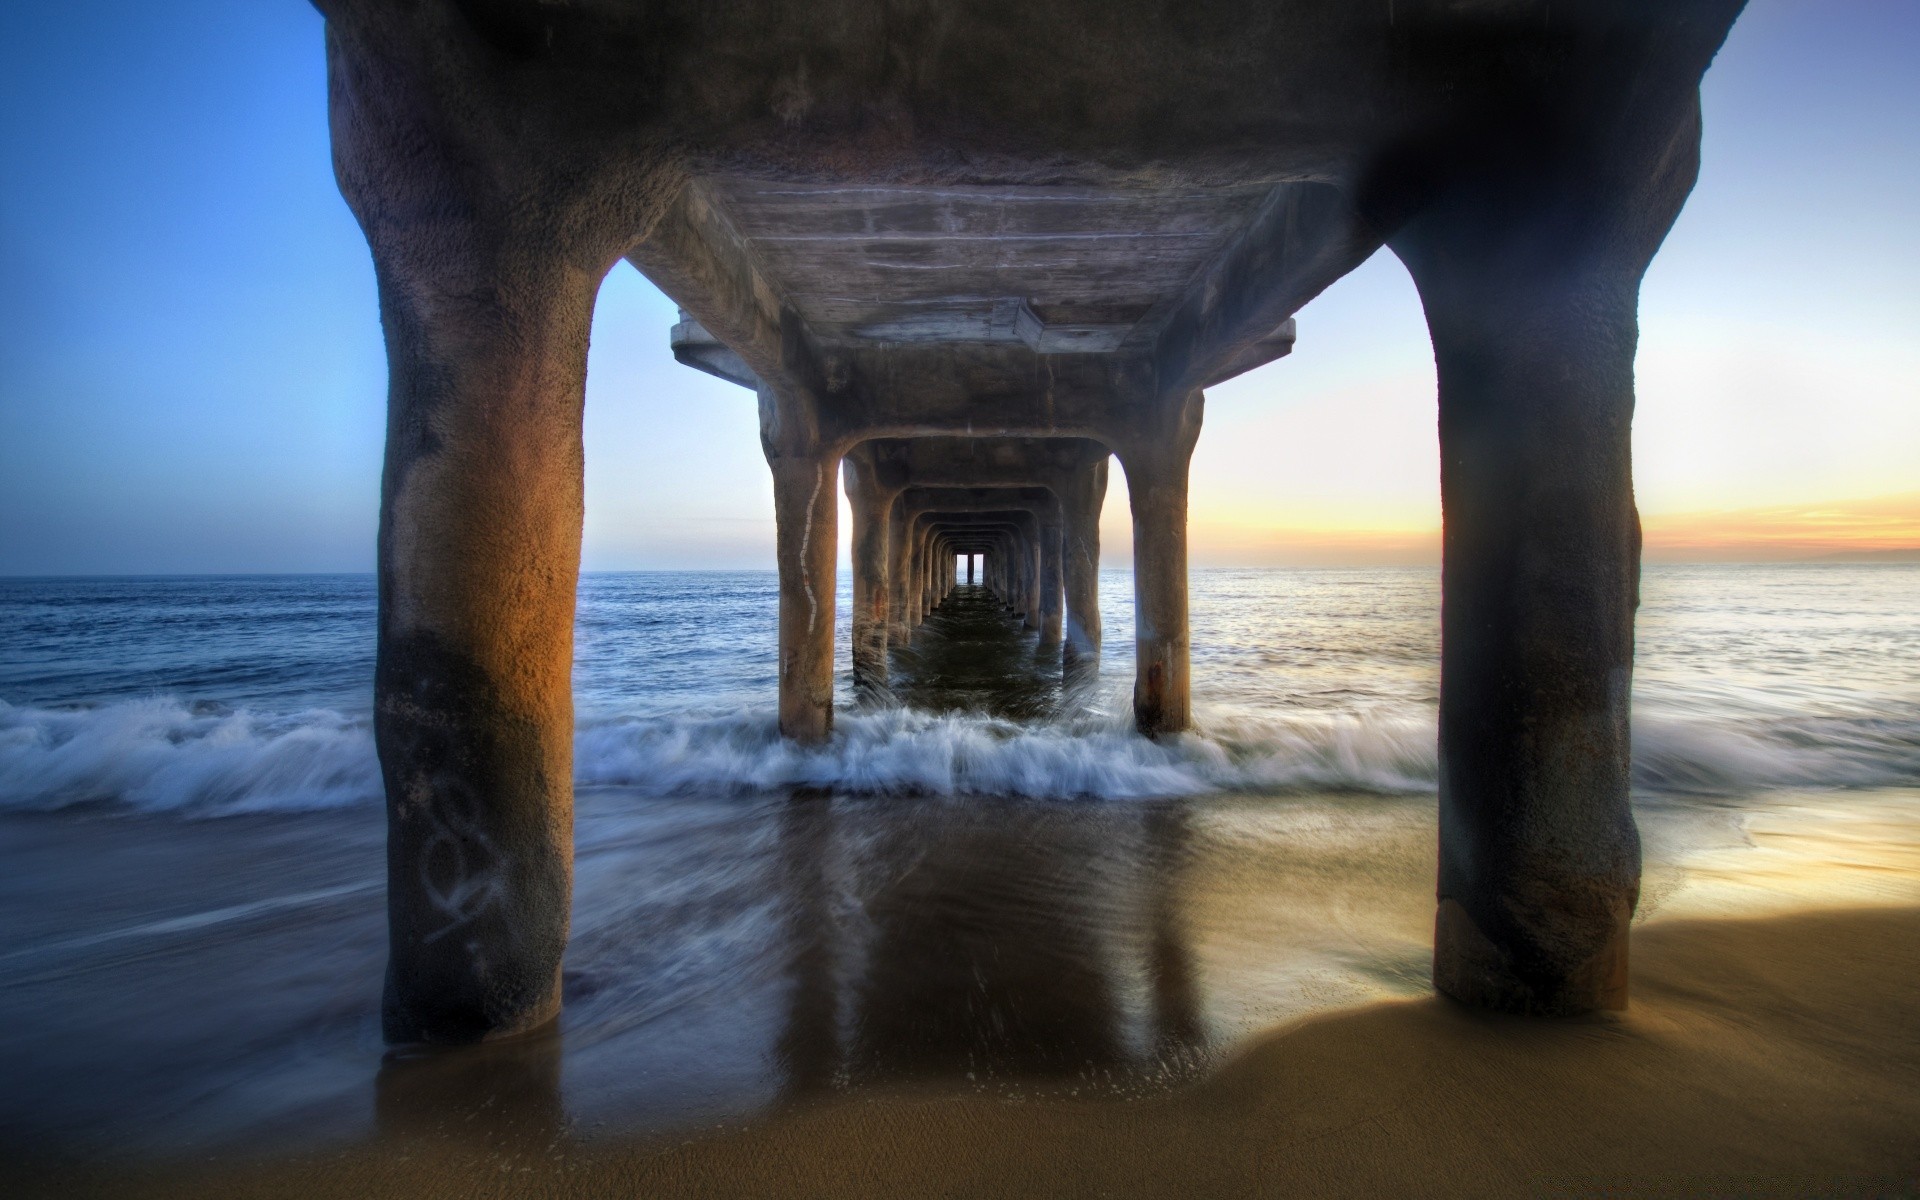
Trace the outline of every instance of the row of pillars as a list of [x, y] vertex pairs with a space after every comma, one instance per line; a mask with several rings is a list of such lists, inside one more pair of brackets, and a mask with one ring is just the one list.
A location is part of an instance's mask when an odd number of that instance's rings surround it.
[[[1091, 438], [928, 438], [867, 440], [843, 453], [800, 460], [773, 457], [780, 572], [780, 731], [804, 744], [826, 740], [832, 727], [835, 548], [838, 506], [820, 497], [817, 481], [841, 471], [852, 517], [852, 669], [857, 689], [882, 692], [888, 684], [888, 648], [907, 644], [914, 630], [953, 585], [953, 561], [962, 552], [983, 555], [987, 584], [1037, 637], [1041, 652], [1060, 651], [1064, 670], [1082, 677], [1098, 665], [1103, 638], [1098, 589], [1101, 549], [1099, 527], [1113, 450]], [[1134, 712], [1137, 728], [1149, 737], [1177, 733], [1191, 727], [1186, 521], [1189, 464], [1204, 400], [1197, 390], [1177, 405], [1179, 438], [1118, 454], [1128, 479], [1134, 533], [1135, 663]]]
[[[573, 628], [583, 513], [582, 402], [593, 300], [606, 270], [634, 244], [618, 227], [582, 242], [594, 222], [551, 219], [539, 205], [472, 202], [482, 172], [441, 171], [408, 126], [354, 94], [336, 102], [335, 143], [340, 177], [373, 246], [390, 364], [389, 418], [379, 545], [380, 612], [374, 725], [388, 802], [391, 956], [384, 1018], [391, 1040], [462, 1041], [532, 1028], [557, 1014], [572, 887]], [[1682, 125], [1607, 142], [1607, 170], [1481, 177], [1396, 220], [1389, 243], [1418, 284], [1436, 354], [1444, 536], [1439, 764], [1440, 856], [1434, 982], [1445, 993], [1486, 1007], [1560, 1013], [1624, 1004], [1628, 931], [1641, 869], [1629, 798], [1629, 707], [1640, 544], [1629, 459], [1638, 282], [1692, 182], [1698, 147], [1697, 111]], [[1116, 443], [1132, 496], [1137, 609], [1135, 715], [1149, 733], [1189, 724], [1186, 568], [1187, 461], [1198, 431], [1200, 392], [1165, 400], [1191, 415]], [[836, 470], [862, 438], [792, 452], [763, 426], [779, 517], [781, 729], [804, 740], [827, 736], [831, 720]], [[959, 511], [935, 507], [946, 518], [901, 529], [922, 563], [937, 561], [915, 538], [955, 538]], [[879, 596], [871, 564], [864, 569], [869, 665]]]
[[[959, 554], [968, 557], [970, 585], [975, 556], [981, 560], [981, 584], [1037, 635], [1039, 653], [1059, 652], [1068, 672], [1093, 668], [1101, 652], [1102, 628], [1098, 595], [1099, 523], [1107, 485], [1109, 451], [1084, 438], [1061, 441], [1067, 463], [1049, 446], [1039, 450], [1054, 463], [1022, 463], [1040, 443], [1019, 439], [923, 439], [917, 444], [874, 440], [855, 447], [843, 460], [842, 472], [852, 518], [853, 613], [852, 670], [856, 687], [866, 694], [887, 690], [889, 647], [907, 645], [914, 630], [958, 582], [955, 565]], [[984, 448], [1014, 468], [1000, 477], [1042, 481], [971, 487], [910, 487], [915, 457], [952, 459]], [[783, 731], [798, 737], [820, 736], [831, 713], [811, 713], [808, 727]]]

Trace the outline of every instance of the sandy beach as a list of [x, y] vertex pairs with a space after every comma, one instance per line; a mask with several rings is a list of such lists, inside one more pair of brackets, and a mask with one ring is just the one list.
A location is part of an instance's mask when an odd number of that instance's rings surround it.
[[1387, 1003], [1298, 1023], [1259, 1040], [1204, 1081], [1159, 1097], [1135, 1100], [875, 1093], [794, 1108], [768, 1122], [692, 1138], [578, 1141], [544, 1126], [537, 1106], [463, 1128], [457, 1119], [411, 1130], [385, 1121], [381, 1137], [341, 1151], [282, 1159], [18, 1173], [6, 1190], [16, 1196], [483, 1196], [1134, 1196], [1911, 1195], [1920, 1176], [1920, 909], [1860, 908], [1764, 918], [1656, 922], [1637, 934], [1634, 1005], [1624, 1016], [1555, 1022], [1487, 1017], [1436, 999]]

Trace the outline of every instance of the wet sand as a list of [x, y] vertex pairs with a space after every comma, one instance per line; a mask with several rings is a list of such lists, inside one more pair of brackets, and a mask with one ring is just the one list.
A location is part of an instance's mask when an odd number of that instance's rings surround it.
[[67, 1171], [13, 1179], [9, 1195], [194, 1196], [1168, 1196], [1313, 1195], [1527, 1196], [1543, 1194], [1911, 1195], [1920, 1174], [1920, 909], [1861, 909], [1754, 919], [1665, 921], [1637, 933], [1635, 1003], [1625, 1016], [1569, 1021], [1516, 1020], [1476, 1014], [1439, 1000], [1391, 1002], [1306, 1021], [1258, 1040], [1206, 1080], [1155, 1098], [1131, 1100], [876, 1092], [794, 1108], [761, 1124], [691, 1138], [578, 1141], [543, 1120], [537, 1105], [470, 1128], [397, 1129], [340, 1152], [247, 1163]]
[[[549, 1032], [488, 1047], [383, 1056], [375, 1010], [384, 955], [378, 812], [359, 810], [183, 821], [102, 810], [0, 818], [0, 991], [0, 1196], [1082, 1196], [1688, 1194], [1915, 1194], [1920, 1138], [1920, 812], [1912, 788], [1640, 797], [1646, 863], [1630, 1013], [1576, 1022], [1514, 1021], [1468, 1012], [1431, 997], [1427, 984], [1436, 828], [1431, 795], [1230, 792], [1143, 802], [788, 794], [652, 797], [595, 787], [581, 791], [566, 1012]], [[922, 707], [1052, 704], [1047, 681], [1019, 678], [1020, 656], [983, 654], [1001, 620], [924, 639], [902, 684]]]

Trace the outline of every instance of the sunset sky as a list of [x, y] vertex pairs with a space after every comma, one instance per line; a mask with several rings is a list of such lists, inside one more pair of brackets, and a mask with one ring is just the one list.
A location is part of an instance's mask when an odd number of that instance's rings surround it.
[[[367, 570], [371, 568], [386, 382], [368, 252], [330, 176], [320, 18], [297, 0], [8, 3], [0, 17], [0, 371], [0, 573]], [[1920, 5], [1908, 0], [1753, 0], [1705, 82], [1706, 134], [1702, 180], [1644, 286], [1635, 453], [1650, 558], [1751, 560], [1920, 545], [1920, 54]], [[1416, 295], [1404, 269], [1384, 252], [1302, 311], [1294, 355], [1211, 391], [1191, 487], [1195, 565], [1437, 561], [1439, 514], [1432, 359]], [[772, 566], [772, 495], [749, 393], [674, 364], [665, 345], [674, 307], [624, 264], [603, 287], [589, 368], [587, 568]], [[1125, 489], [1116, 468], [1105, 530], [1110, 564], [1126, 561]]]

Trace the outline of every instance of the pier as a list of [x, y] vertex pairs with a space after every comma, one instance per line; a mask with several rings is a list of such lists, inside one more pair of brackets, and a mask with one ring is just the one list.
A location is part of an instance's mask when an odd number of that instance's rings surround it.
[[1420, 291], [1436, 356], [1445, 533], [1435, 986], [1465, 1004], [1546, 1015], [1622, 1007], [1641, 863], [1628, 797], [1629, 703], [1640, 546], [1629, 450], [1639, 282], [1693, 184], [1700, 146], [1698, 85], [1741, 0], [1562, 0], [1109, 4], [657, 3], [319, 0], [327, 19], [335, 171], [372, 249], [391, 369], [379, 544], [380, 618], [375, 725], [389, 809], [387, 1037], [394, 1042], [475, 1041], [539, 1027], [559, 1012], [572, 871], [572, 639], [583, 507], [582, 394], [594, 297], [609, 268], [629, 260], [681, 308], [675, 355], [754, 391], [779, 524], [779, 728], [801, 744], [831, 738], [837, 491], [843, 478], [855, 515], [855, 671], [864, 689], [886, 687], [886, 655], [952, 587], [958, 554], [983, 555], [986, 585], [1068, 661], [1100, 655], [1097, 520], [1110, 458], [1118, 458], [1132, 503], [1136, 607], [1133, 712], [1142, 735], [1172, 737], [1191, 727], [1186, 528], [1188, 472], [1208, 388], [1288, 354], [1301, 306], [1384, 247], [1406, 265]]

